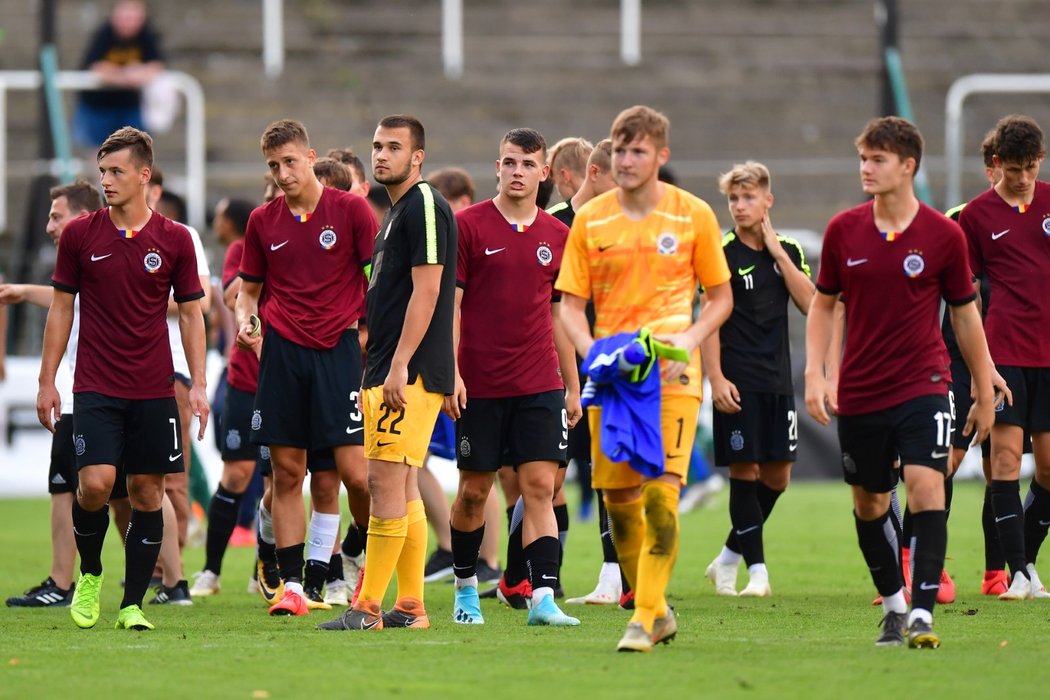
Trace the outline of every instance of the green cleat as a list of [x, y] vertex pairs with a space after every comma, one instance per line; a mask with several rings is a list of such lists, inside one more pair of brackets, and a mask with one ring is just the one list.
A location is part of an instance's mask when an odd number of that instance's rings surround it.
[[115, 625], [115, 629], [154, 630], [155, 626], [146, 619], [141, 609], [138, 605], [129, 605], [119, 611], [118, 619]]
[[76, 585], [70, 608], [70, 613], [74, 622], [78, 627], [86, 629], [93, 627], [98, 622], [100, 615], [100, 592], [104, 577], [104, 574], [94, 575], [82, 573]]

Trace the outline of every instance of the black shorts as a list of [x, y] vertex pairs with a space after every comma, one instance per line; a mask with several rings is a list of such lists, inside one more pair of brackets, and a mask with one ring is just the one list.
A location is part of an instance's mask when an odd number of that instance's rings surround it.
[[356, 406], [362, 375], [362, 358], [357, 329], [349, 329], [343, 333], [335, 347], [325, 350], [307, 348], [287, 340], [271, 330], [266, 336], [261, 357], [259, 378], [253, 413], [250, 422], [252, 443], [264, 445], [275, 444], [314, 450], [344, 445], [364, 445], [364, 427], [361, 413]]
[[997, 370], [1007, 383], [1013, 395], [1013, 406], [1004, 402], [996, 408], [996, 424], [1004, 424], [1021, 426], [1029, 433], [1050, 432], [1050, 368], [1015, 367], [1011, 366], [997, 366]]
[[950, 400], [947, 395], [928, 395], [914, 398], [896, 406], [873, 413], [838, 417], [838, 431], [841, 449], [844, 479], [848, 484], [861, 486], [870, 493], [886, 493], [893, 489], [897, 481], [894, 464], [899, 459], [901, 465], [921, 465], [931, 467], [946, 475], [953, 419]]
[[[953, 358], [950, 365], [952, 381], [950, 392], [954, 405], [954, 411], [956, 418], [952, 436], [952, 447], [965, 450], [969, 448], [973, 438], [973, 434], [966, 436], [961, 433], [973, 402], [970, 395], [971, 387], [971, 377], [968, 366], [961, 358]], [[990, 457], [990, 439], [986, 439], [981, 445], [982, 457]]]
[[568, 431], [563, 389], [525, 396], [491, 399], [469, 399], [467, 407], [456, 424], [457, 438], [458, 469], [470, 471], [495, 472], [502, 466], [518, 466], [524, 463], [536, 461], [555, 461], [563, 468], [567, 463]]
[[715, 465], [725, 467], [737, 463], [795, 462], [798, 444], [798, 421], [793, 395], [740, 391], [741, 411], [733, 415], [714, 410], [712, 415]]
[[183, 450], [178, 410], [174, 397], [153, 399], [123, 399], [90, 392], [76, 393], [73, 417], [73, 442], [77, 468], [98, 464], [123, 465], [124, 473], [129, 475], [178, 473], [184, 471]]
[[48, 494], [75, 493], [78, 485], [78, 471], [74, 454], [73, 431], [73, 419], [72, 414], [63, 414], [56, 423], [52, 441], [50, 459], [48, 489]]

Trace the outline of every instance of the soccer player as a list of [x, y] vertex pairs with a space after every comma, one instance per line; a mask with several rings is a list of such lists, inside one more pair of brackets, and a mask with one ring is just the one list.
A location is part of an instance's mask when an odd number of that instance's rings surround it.
[[183, 445], [171, 379], [173, 369], [165, 322], [169, 294], [173, 288], [180, 313], [180, 331], [190, 370], [189, 402], [192, 413], [200, 418], [198, 438], [202, 440], [209, 412], [204, 375], [206, 341], [200, 300], [204, 295], [196, 271], [197, 264], [190, 235], [185, 228], [149, 210], [145, 197], [153, 160], [152, 139], [146, 133], [127, 126], [113, 133], [100, 147], [97, 156], [101, 182], [109, 207], [68, 223], [60, 244], [53, 282], [55, 288], [45, 331], [37, 409], [42, 424], [53, 432], [52, 415], [61, 415], [61, 401], [55, 386], [56, 371], [70, 335], [75, 294], [80, 296], [81, 328], [74, 382], [74, 444], [79, 472], [79, 488], [73, 506], [74, 533], [81, 560], [81, 573], [69, 611], [76, 625], [86, 628], [96, 625], [100, 615], [99, 595], [103, 578], [101, 552], [109, 517], [106, 506], [122, 464], [133, 509], [125, 541], [125, 591], [116, 627], [127, 629], [154, 629], [141, 612], [141, 603], [157, 558], [163, 534], [162, 505], [165, 473], [183, 469]]
[[[1009, 115], [996, 124], [996, 153], [992, 162], [1002, 169], [1002, 177], [994, 187], [969, 201], [959, 217], [968, 240], [972, 270], [991, 289], [986, 321], [990, 350], [997, 369], [1016, 394], [1015, 404], [997, 407], [991, 435], [991, 500], [999, 537], [1011, 575], [1010, 587], [999, 599], [1010, 600], [1050, 596], [1043, 588], [1035, 568], [1036, 557], [1050, 525], [1050, 366], [1050, 340], [1043, 331], [1050, 322], [1050, 302], [1044, 290], [1044, 276], [1050, 268], [1050, 254], [1045, 245], [1050, 232], [1050, 185], [1037, 179], [1045, 152], [1044, 135], [1038, 124], [1027, 116]], [[1036, 469], [1027, 508], [1022, 510], [1018, 482], [1025, 430], [1031, 433]]]
[[366, 176], [364, 165], [359, 157], [356, 156], [350, 148], [345, 148], [341, 149], [330, 149], [326, 155], [326, 157], [334, 158], [345, 165], [350, 169], [352, 180], [351, 185], [347, 190], [362, 197], [367, 197], [371, 188], [371, 184]]
[[587, 166], [589, 157], [594, 147], [589, 141], [581, 137], [565, 137], [553, 145], [549, 150], [550, 177], [562, 200], [567, 201], [576, 195], [583, 186], [587, 177]]
[[457, 213], [459, 244], [456, 299], [457, 377], [455, 395], [446, 400], [446, 411], [457, 420], [459, 486], [451, 520], [456, 595], [453, 619], [462, 624], [483, 624], [477, 589], [476, 565], [485, 526], [484, 505], [501, 465], [514, 467], [524, 505], [522, 547], [530, 578], [532, 597], [528, 625], [578, 625], [580, 620], [563, 614], [554, 601], [560, 558], [559, 529], [553, 506], [560, 468], [565, 467], [568, 431], [580, 419], [579, 385], [573, 348], [554, 317], [558, 298], [553, 289], [569, 229], [536, 205], [538, 183], [549, 174], [544, 137], [533, 129], [512, 129], [501, 139], [496, 167], [500, 187], [495, 197]]
[[[311, 602], [318, 608], [317, 591], [304, 591], [306, 517], [301, 493], [309, 454], [331, 449], [334, 464], [312, 470], [311, 494], [315, 509], [311, 524], [311, 561], [325, 570], [318, 576], [322, 584], [338, 534], [339, 474], [353, 471], [362, 450], [363, 425], [356, 404], [362, 361], [357, 326], [364, 300], [365, 273], [372, 251], [376, 220], [362, 197], [321, 185], [312, 168], [316, 158], [303, 123], [285, 118], [269, 125], [261, 137], [261, 148], [272, 176], [284, 195], [255, 210], [249, 219], [240, 271], [242, 282], [236, 305], [239, 346], [257, 353], [261, 345], [259, 378], [251, 424], [253, 443], [269, 446], [273, 477], [273, 524], [278, 562], [284, 586], [282, 599], [270, 608], [270, 615], [307, 614]], [[261, 310], [267, 326], [264, 344], [252, 320]]]
[[[665, 470], [658, 476], [644, 476], [624, 462], [614, 464], [601, 451], [597, 439], [592, 450], [595, 488], [601, 488], [612, 524], [618, 559], [635, 594], [635, 610], [617, 649], [624, 651], [651, 651], [653, 644], [671, 641], [678, 624], [664, 596], [678, 551], [678, 495], [688, 469], [701, 395], [699, 344], [728, 318], [732, 307], [730, 276], [720, 244], [720, 231], [714, 213], [704, 201], [658, 179], [658, 170], [669, 158], [669, 119], [652, 108], [637, 105], [621, 112], [612, 124], [613, 172], [618, 187], [584, 204], [574, 220], [556, 288], [563, 293], [562, 310], [565, 326], [579, 354], [587, 358], [595, 339], [646, 327], [663, 340], [690, 353], [689, 363], [663, 361], [660, 413], [648, 419], [661, 427]], [[709, 303], [703, 314], [693, 323], [692, 306], [698, 283], [706, 287]], [[596, 436], [602, 430], [602, 409], [588, 408], [591, 433]], [[592, 336], [585, 312], [587, 301], [594, 297], [595, 326]]]
[[[384, 185], [392, 203], [376, 237], [367, 301], [367, 316], [370, 328], [360, 402], [364, 415], [369, 490], [372, 502], [362, 586], [356, 602], [340, 617], [320, 625], [321, 630], [363, 630], [390, 627], [428, 628], [430, 622], [425, 610], [423, 576], [427, 545], [427, 526], [415, 470], [423, 465], [435, 420], [445, 397], [454, 390], [452, 322], [455, 285], [456, 223], [446, 200], [423, 180], [420, 170], [425, 157], [425, 131], [418, 119], [405, 115], [391, 115], [380, 120], [373, 138], [372, 164], [374, 180]], [[383, 613], [381, 603], [396, 568], [398, 595], [393, 609]]]
[[722, 245], [730, 268], [734, 304], [732, 314], [723, 326], [709, 336], [703, 345], [704, 368], [711, 386], [715, 456], [717, 466], [728, 466], [730, 483], [729, 506], [732, 528], [721, 552], [706, 570], [719, 595], [737, 595], [735, 584], [741, 557], [748, 567], [749, 582], [739, 595], [746, 597], [766, 597], [772, 594], [764, 558], [763, 527], [775, 504], [788, 485], [798, 443], [798, 421], [795, 409], [788, 332], [788, 305], [791, 301], [805, 315], [815, 292], [803, 251], [797, 240], [776, 234], [768, 215], [774, 201], [768, 169], [759, 162], [750, 161], [736, 165], [719, 179], [720, 190], [725, 194], [735, 226], [723, 238]]
[[[948, 393], [948, 358], [938, 326], [940, 298], [948, 300], [959, 347], [970, 369], [977, 395], [962, 432], [983, 438], [991, 426], [994, 410], [993, 372], [967, 263], [965, 240], [956, 224], [916, 199], [912, 183], [922, 155], [923, 139], [913, 124], [896, 116], [870, 120], [856, 140], [863, 189], [873, 200], [834, 216], [825, 234], [817, 285], [807, 324], [806, 409], [822, 426], [830, 424], [829, 410], [839, 415], [838, 429], [845, 482], [851, 485], [858, 542], [886, 611], [877, 645], [900, 646], [907, 640], [910, 647], [935, 649], [941, 641], [933, 629], [932, 615], [944, 561], [947, 533], [944, 509], [944, 487], [953, 418]], [[898, 455], [912, 511], [914, 573], [910, 614], [905, 599], [895, 530], [890, 523], [890, 497]], [[834, 308], [840, 295], [844, 296], [846, 317], [845, 346], [837, 387], [826, 381], [823, 365], [830, 345]]]

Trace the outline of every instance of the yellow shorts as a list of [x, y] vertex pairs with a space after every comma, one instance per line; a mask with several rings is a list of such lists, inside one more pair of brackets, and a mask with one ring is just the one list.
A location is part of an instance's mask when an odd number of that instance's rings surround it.
[[[661, 429], [665, 452], [665, 473], [678, 475], [683, 486], [686, 482], [696, 430], [700, 399], [696, 396], [663, 394], [661, 406]], [[601, 451], [600, 443], [601, 425], [601, 407], [588, 407], [588, 418], [591, 435], [592, 461], [592, 486], [599, 489], [619, 489], [640, 486], [644, 477], [626, 462], [613, 463]]]
[[423, 385], [421, 376], [416, 381], [406, 387], [406, 406], [399, 411], [392, 410], [383, 400], [383, 386], [377, 386], [364, 389], [362, 393], [362, 406], [364, 417], [364, 437], [366, 458], [422, 467], [428, 450], [435, 423], [444, 399], [444, 395], [427, 391]]

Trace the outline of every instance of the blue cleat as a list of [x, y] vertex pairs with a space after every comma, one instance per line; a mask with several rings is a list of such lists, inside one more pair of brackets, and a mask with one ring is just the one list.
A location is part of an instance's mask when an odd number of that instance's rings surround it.
[[578, 619], [564, 614], [558, 607], [551, 595], [546, 595], [541, 601], [533, 603], [528, 615], [528, 625], [533, 626], [539, 625], [556, 626], [576, 626], [581, 623]]
[[467, 586], [456, 589], [453, 619], [455, 623], [480, 625], [485, 623], [480, 607], [480, 600], [476, 586]]

